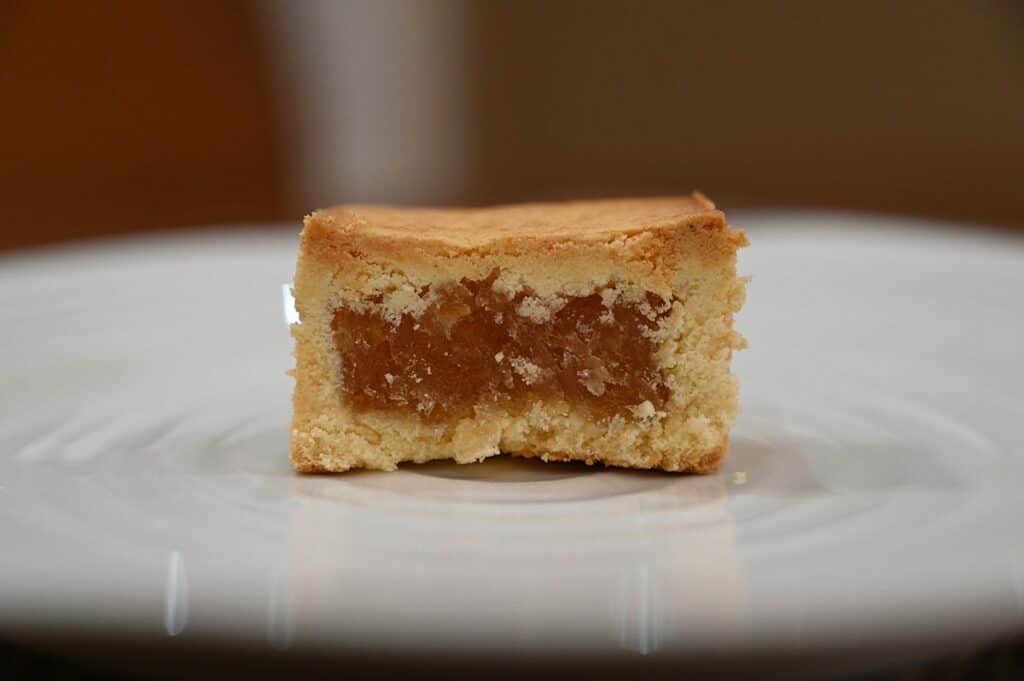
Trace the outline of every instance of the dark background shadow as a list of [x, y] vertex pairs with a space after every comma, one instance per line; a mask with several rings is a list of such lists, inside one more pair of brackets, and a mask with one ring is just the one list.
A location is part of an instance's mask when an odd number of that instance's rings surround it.
[[[468, 0], [427, 0], [414, 6], [400, 4], [226, 1], [215, 3], [12, 0], [0, 6], [0, 248], [183, 225], [289, 220], [292, 224], [317, 205], [346, 200], [478, 203], [567, 196], [705, 191], [727, 209], [768, 206], [819, 206], [921, 215], [1024, 228], [1024, 209], [1017, 195], [1024, 166], [1024, 11], [1018, 3], [994, 0], [970, 3], [667, 2], [549, 2], [481, 3]], [[390, 111], [404, 85], [387, 74], [406, 74], [433, 50], [451, 53], [436, 62], [451, 90], [426, 90], [421, 98]], [[302, 93], [293, 82], [315, 69], [363, 76], [329, 81]], [[368, 35], [371, 52], [363, 53], [329, 36]], [[451, 180], [429, 189], [444, 163], [459, 167]], [[371, 131], [346, 146], [343, 130]], [[440, 135], [451, 143], [444, 153], [428, 142]], [[316, 37], [294, 27], [326, 24]], [[294, 64], [296, 47], [305, 45], [308, 60]], [[423, 117], [440, 101], [445, 116]], [[416, 159], [415, 170], [402, 170], [402, 158]], [[337, 175], [332, 158], [352, 167]]]

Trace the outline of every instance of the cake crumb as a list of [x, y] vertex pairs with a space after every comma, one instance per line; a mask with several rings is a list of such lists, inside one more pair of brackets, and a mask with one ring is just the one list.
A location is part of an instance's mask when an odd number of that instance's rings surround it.
[[576, 373], [580, 381], [589, 392], [594, 395], [600, 397], [606, 392], [606, 384], [599, 371], [586, 369], [582, 369]]
[[665, 418], [667, 415], [666, 411], [656, 409], [649, 399], [645, 401], [630, 408], [636, 420], [643, 424], [650, 425]]
[[746, 472], [742, 471], [738, 471], [734, 473], [733, 479], [733, 483], [738, 486], [744, 485], [747, 481], [747, 477]]
[[435, 400], [428, 395], [423, 395], [416, 406], [417, 411], [421, 413], [428, 414], [432, 411], [435, 405]]
[[385, 373], [385, 379], [389, 386], [393, 384], [395, 379], [395, 376], [389, 373]]
[[621, 288], [617, 287], [608, 287], [601, 290], [600, 294], [603, 306], [607, 308], [611, 308], [619, 298], [622, 292]]
[[543, 371], [539, 366], [527, 359], [522, 357], [515, 357], [510, 360], [513, 369], [522, 379], [527, 385], [531, 385], [537, 382], [542, 377]]
[[632, 411], [635, 417], [642, 420], [649, 419], [657, 414], [653, 404], [648, 400], [645, 401], [631, 408]]
[[558, 296], [552, 296], [546, 300], [533, 296], [525, 296], [516, 309], [517, 314], [530, 320], [535, 323], [544, 323], [550, 320], [554, 314], [564, 307], [566, 300]]
[[500, 363], [504, 358], [504, 353], [499, 351], [499, 352], [494, 355], [494, 358], [496, 362]]

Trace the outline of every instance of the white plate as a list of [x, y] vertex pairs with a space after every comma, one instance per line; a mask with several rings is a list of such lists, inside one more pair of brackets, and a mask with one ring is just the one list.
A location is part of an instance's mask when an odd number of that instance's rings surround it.
[[0, 631], [23, 638], [57, 630], [158, 640], [229, 641], [268, 649], [506, 654], [692, 655], [828, 649], [987, 635], [1024, 624], [1024, 303], [1024, 241], [860, 215], [734, 215], [754, 243], [741, 257], [741, 270], [754, 276], [739, 324], [752, 346], [737, 357], [743, 413], [735, 428], [732, 453], [717, 475], [694, 477], [495, 459], [483, 464], [410, 466], [398, 472], [298, 477], [287, 464], [291, 343], [283, 322], [278, 287], [292, 276], [295, 230], [199, 233], [5, 256], [0, 263]]

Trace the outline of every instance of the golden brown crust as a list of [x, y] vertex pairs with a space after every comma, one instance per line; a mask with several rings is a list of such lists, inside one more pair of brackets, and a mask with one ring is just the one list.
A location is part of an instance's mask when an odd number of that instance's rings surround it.
[[338, 206], [315, 212], [307, 217], [302, 246], [308, 254], [330, 259], [346, 256], [359, 258], [365, 248], [378, 253], [401, 254], [413, 249], [434, 255], [462, 255], [483, 250], [513, 254], [593, 244], [603, 244], [647, 233], [654, 236], [638, 256], [655, 257], [666, 244], [687, 235], [706, 257], [727, 256], [748, 244], [743, 230], [732, 229], [711, 201], [698, 193], [691, 196], [617, 199], [522, 204], [479, 208], [434, 208], [357, 205]]

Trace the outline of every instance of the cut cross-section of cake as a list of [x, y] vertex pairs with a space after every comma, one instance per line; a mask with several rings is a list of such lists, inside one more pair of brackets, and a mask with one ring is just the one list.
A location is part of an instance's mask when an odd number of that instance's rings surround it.
[[737, 408], [737, 384], [730, 372], [732, 354], [744, 341], [733, 329], [733, 316], [743, 303], [745, 280], [736, 276], [736, 249], [747, 244], [744, 232], [732, 228], [706, 197], [688, 197], [598, 200], [458, 209], [440, 209], [350, 205], [315, 212], [305, 220], [293, 289], [300, 322], [292, 327], [297, 346], [291, 461], [300, 472], [344, 471], [352, 468], [393, 469], [400, 463], [450, 459], [465, 463], [500, 454], [675, 471], [713, 471], [728, 449], [728, 433]]

